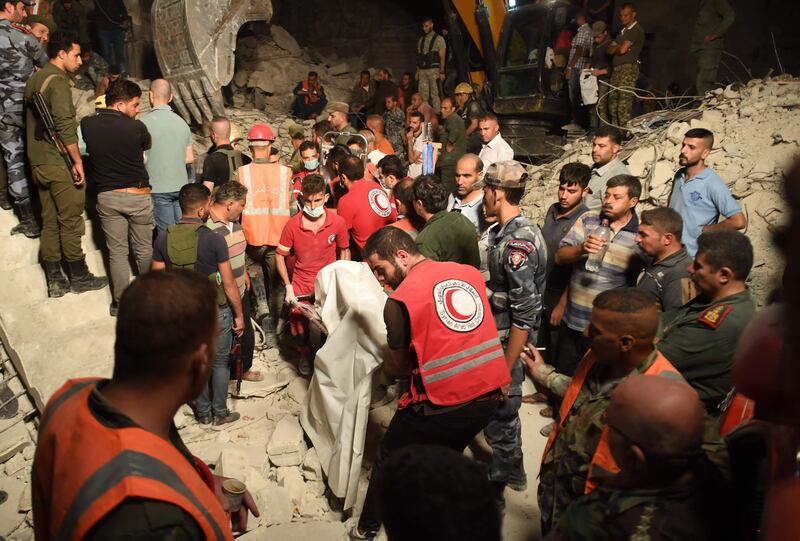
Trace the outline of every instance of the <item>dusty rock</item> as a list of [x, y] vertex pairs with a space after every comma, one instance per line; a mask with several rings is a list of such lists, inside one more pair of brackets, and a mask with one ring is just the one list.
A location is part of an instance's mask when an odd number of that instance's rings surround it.
[[270, 25], [270, 33], [276, 45], [290, 54], [295, 56], [301, 54], [301, 48], [293, 36], [286, 30], [282, 27], [277, 25]]
[[278, 485], [285, 488], [288, 491], [290, 498], [295, 505], [298, 505], [307, 491], [305, 483], [301, 471], [295, 467], [278, 467], [277, 476]]
[[227, 447], [221, 453], [216, 463], [215, 473], [222, 476], [243, 480], [246, 478], [250, 463], [247, 454], [234, 447]]
[[264, 530], [256, 530], [238, 538], [238, 540], [243, 541], [280, 540], [301, 541], [336, 541], [348, 538], [344, 524], [336, 522], [296, 522], [298, 523], [284, 524], [271, 527]]
[[306, 454], [302, 468], [304, 478], [308, 481], [321, 480], [323, 479], [323, 473], [321, 464], [316, 449], [312, 447]]
[[294, 401], [298, 404], [303, 404], [309, 387], [309, 380], [303, 377], [297, 377], [291, 381], [287, 388], [287, 393], [290, 399]]
[[306, 453], [307, 447], [298, 418], [292, 415], [286, 415], [278, 423], [271, 437], [267, 447], [267, 452], [272, 463], [276, 466], [298, 466], [302, 463]]
[[326, 499], [320, 496], [307, 493], [302, 498], [298, 507], [300, 515], [307, 518], [322, 518], [330, 509], [330, 508]]
[[21, 495], [19, 500], [17, 509], [19, 513], [26, 513], [32, 510], [31, 489], [31, 484], [27, 483]]
[[269, 526], [287, 523], [291, 522], [293, 514], [293, 505], [288, 490], [283, 487], [270, 485], [256, 493], [256, 502], [261, 514], [260, 523], [265, 526]]

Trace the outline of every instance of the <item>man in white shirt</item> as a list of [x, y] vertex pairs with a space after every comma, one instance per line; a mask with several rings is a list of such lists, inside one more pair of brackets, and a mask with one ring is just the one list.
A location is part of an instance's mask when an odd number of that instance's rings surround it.
[[449, 195], [447, 210], [461, 213], [472, 222], [476, 229], [476, 233], [480, 235], [488, 226], [483, 210], [483, 200], [484, 194], [483, 190], [484, 164], [479, 156], [468, 153], [461, 157], [457, 163], [455, 177], [456, 193]]
[[504, 140], [500, 134], [500, 129], [497, 116], [491, 113], [488, 113], [479, 119], [479, 129], [481, 140], [483, 144], [482, 149], [479, 156], [483, 163], [483, 171], [485, 172], [490, 165], [497, 162], [514, 160], [514, 152], [510, 145]]
[[406, 132], [406, 138], [408, 153], [408, 176], [415, 178], [422, 174], [423, 152], [424, 144], [423, 139], [422, 126], [424, 119], [423, 113], [416, 111], [412, 111], [409, 115], [408, 121], [409, 127]]

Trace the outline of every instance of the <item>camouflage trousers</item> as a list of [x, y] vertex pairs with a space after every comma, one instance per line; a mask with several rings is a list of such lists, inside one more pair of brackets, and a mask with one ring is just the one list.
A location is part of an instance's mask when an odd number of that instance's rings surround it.
[[[627, 92], [614, 89], [610, 92], [609, 101], [609, 110], [610, 122], [615, 125], [624, 128], [630, 119], [634, 96], [631, 92]], [[614, 66], [611, 77], [610, 84], [615, 87], [628, 87], [629, 91], [635, 87], [639, 72], [639, 64], [636, 63]]]
[[697, 68], [696, 85], [697, 95], [703, 95], [712, 89], [717, 80], [718, 70], [722, 54], [722, 48], [717, 47], [713, 48], [704, 48], [694, 52]]
[[524, 372], [520, 361], [512, 371], [512, 381], [509, 393], [509, 398], [502, 403], [484, 430], [484, 434], [493, 451], [489, 471], [489, 478], [490, 482], [506, 484], [511, 478], [518, 481], [524, 481], [525, 475], [523, 464], [523, 458], [521, 432], [521, 422], [518, 413], [522, 403], [521, 388], [521, 383], [524, 379]]
[[5, 174], [1, 174], [0, 189], [7, 190], [17, 203], [28, 201], [30, 194], [30, 186], [25, 170], [25, 156], [24, 129], [21, 125], [21, 118], [19, 123], [7, 115], [0, 119], [0, 147], [2, 151], [2, 160], [4, 164]]
[[427, 103], [438, 113], [440, 110], [439, 81], [439, 68], [431, 68], [429, 69], [419, 69], [418, 89], [423, 101]]

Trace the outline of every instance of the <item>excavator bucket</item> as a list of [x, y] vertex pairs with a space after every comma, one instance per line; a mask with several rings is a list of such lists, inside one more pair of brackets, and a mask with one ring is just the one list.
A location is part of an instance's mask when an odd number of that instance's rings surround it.
[[201, 123], [223, 113], [222, 87], [230, 82], [234, 73], [236, 39], [238, 30], [244, 23], [252, 21], [270, 21], [273, 12], [271, 0], [155, 0], [152, 6], [152, 23], [155, 51], [162, 74], [172, 84], [174, 103], [187, 122]]

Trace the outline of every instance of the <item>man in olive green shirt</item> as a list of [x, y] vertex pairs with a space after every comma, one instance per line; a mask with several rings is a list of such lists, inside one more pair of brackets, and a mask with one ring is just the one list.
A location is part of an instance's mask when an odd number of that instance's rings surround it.
[[735, 230], [721, 229], [702, 233], [698, 239], [698, 250], [690, 270], [692, 278], [700, 294], [681, 308], [662, 314], [663, 335], [657, 345], [662, 354], [675, 366], [698, 393], [708, 412], [713, 415], [732, 387], [730, 373], [738, 338], [755, 314], [756, 308], [745, 283], [753, 262], [753, 250], [749, 238]]
[[[80, 240], [85, 232], [83, 216], [85, 200], [85, 177], [78, 145], [76, 113], [72, 100], [70, 74], [76, 73], [81, 64], [80, 47], [75, 36], [58, 31], [52, 34], [47, 46], [50, 62], [27, 81], [24, 98], [28, 104], [26, 115], [27, 154], [42, 207], [42, 227], [40, 243], [41, 256], [48, 284], [48, 296], [59, 297], [70, 291], [77, 293], [104, 288], [108, 279], [95, 277], [88, 270]], [[53, 119], [56, 131], [72, 161], [71, 172], [65, 160], [47, 134], [32, 102], [33, 92], [40, 92]], [[68, 266], [70, 281], [66, 279], [61, 269], [62, 254]]]
[[698, 95], [702, 95], [711, 90], [717, 79], [718, 68], [724, 46], [724, 36], [735, 20], [736, 15], [728, 0], [700, 0], [698, 13], [693, 30], [690, 48], [695, 58], [697, 65], [696, 90]]
[[440, 141], [442, 145], [441, 154], [438, 161], [439, 174], [448, 194], [455, 193], [455, 172], [458, 160], [466, 153], [467, 140], [466, 135], [466, 129], [463, 119], [457, 113], [452, 99], [448, 97], [441, 100], [441, 111], [444, 122], [440, 130]]
[[436, 261], [450, 261], [463, 264], [469, 264], [480, 270], [480, 256], [475, 228], [471, 221], [459, 212], [446, 211], [449, 194], [440, 180], [434, 175], [423, 175], [414, 180], [413, 188], [413, 203], [415, 211], [426, 223], [416, 238], [416, 242], [423, 255]]

